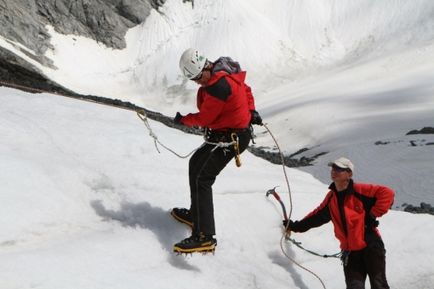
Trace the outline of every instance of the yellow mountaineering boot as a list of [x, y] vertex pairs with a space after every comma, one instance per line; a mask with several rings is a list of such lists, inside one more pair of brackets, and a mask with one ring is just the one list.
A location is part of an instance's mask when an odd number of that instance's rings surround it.
[[175, 244], [173, 248], [174, 252], [182, 254], [183, 253], [189, 253], [200, 252], [205, 253], [210, 252], [214, 252], [215, 248], [217, 244], [217, 240], [211, 235], [206, 235], [201, 234], [197, 235], [193, 235]]
[[189, 209], [183, 208], [173, 208], [171, 212], [170, 212], [173, 217], [178, 221], [187, 225], [191, 228], [193, 228], [193, 223], [191, 214]]

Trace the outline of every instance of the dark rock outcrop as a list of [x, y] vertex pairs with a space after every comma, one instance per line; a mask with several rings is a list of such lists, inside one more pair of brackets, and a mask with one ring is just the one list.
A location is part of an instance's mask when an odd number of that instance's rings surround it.
[[[322, 155], [326, 154], [327, 152], [320, 153], [316, 155], [309, 157], [302, 156], [298, 158], [296, 156], [304, 152], [309, 150], [308, 148], [304, 148], [290, 155], [283, 156], [283, 161], [286, 167], [297, 167], [310, 166], [316, 159]], [[258, 157], [265, 159], [274, 164], [282, 164], [282, 157], [278, 151], [272, 151], [266, 148], [252, 146], [248, 146], [248, 151]]]
[[130, 28], [143, 22], [149, 16], [151, 9], [157, 9], [166, 1], [160, 0], [29, 0], [0, 0], [0, 19], [1, 35], [7, 39], [20, 43], [34, 51], [39, 55], [43, 54], [49, 46], [49, 34], [44, 26], [51, 25], [58, 33], [86, 36], [113, 48], [124, 48], [126, 44], [124, 38], [126, 31]]
[[405, 135], [425, 134], [434, 134], [434, 127], [425, 127], [419, 130], [412, 130]]
[[434, 215], [434, 207], [432, 207], [432, 205], [423, 202], [419, 205], [421, 206], [416, 206], [409, 204], [403, 204], [402, 206], [404, 207], [404, 211], [413, 213], [417, 213], [419, 214], [424, 213]]
[[72, 92], [47, 78], [36, 68], [9, 51], [0, 47], [0, 85], [9, 86], [33, 93], [35, 90], [39, 90], [56, 93], [56, 92], [65, 93], [72, 93]]
[[[7, 43], [36, 62], [48, 67], [55, 68], [51, 60], [44, 56], [46, 50], [50, 48], [50, 36], [45, 25], [51, 25], [58, 33], [79, 35], [91, 38], [113, 48], [124, 48], [126, 45], [124, 37], [128, 29], [143, 22], [149, 15], [152, 9], [158, 9], [166, 0], [0, 0], [0, 34]], [[7, 49], [0, 47], [0, 81], [5, 85], [17, 87], [30, 87], [51, 92], [70, 92], [69, 90], [47, 79], [42, 72], [33, 65]]]

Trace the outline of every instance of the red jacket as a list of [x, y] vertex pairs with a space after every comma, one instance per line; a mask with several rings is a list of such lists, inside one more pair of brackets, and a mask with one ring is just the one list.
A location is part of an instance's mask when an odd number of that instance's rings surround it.
[[331, 220], [334, 226], [334, 232], [336, 237], [340, 242], [340, 249], [349, 251], [358, 250], [365, 248], [368, 242], [373, 239], [377, 239], [381, 238], [377, 227], [378, 223], [375, 218], [380, 217], [388, 211], [393, 203], [394, 197], [394, 191], [387, 187], [378, 185], [355, 183], [351, 180], [347, 190], [340, 192], [336, 191], [334, 184], [330, 185], [330, 190], [320, 205], [300, 221], [294, 222], [290, 229], [295, 232], [303, 232], [326, 223]]
[[255, 110], [254, 100], [249, 86], [244, 83], [247, 72], [243, 71], [238, 73], [230, 74], [224, 71], [219, 71], [212, 75], [206, 86], [199, 88], [197, 95], [197, 107], [199, 112], [195, 113], [191, 113], [181, 118], [181, 123], [187, 126], [207, 127], [214, 130], [234, 128], [232, 129], [242, 129], [248, 127], [251, 119], [251, 110]]

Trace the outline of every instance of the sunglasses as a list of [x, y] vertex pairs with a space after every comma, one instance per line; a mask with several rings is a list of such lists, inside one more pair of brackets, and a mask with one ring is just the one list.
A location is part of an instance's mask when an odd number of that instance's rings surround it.
[[351, 172], [351, 170], [347, 168], [342, 168], [336, 165], [332, 165], [332, 169], [335, 171], [340, 173], [341, 172], [348, 171], [346, 172]]

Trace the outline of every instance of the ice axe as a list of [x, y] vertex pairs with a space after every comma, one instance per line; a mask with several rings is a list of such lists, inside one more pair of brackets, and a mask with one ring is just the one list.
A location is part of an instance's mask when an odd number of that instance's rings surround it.
[[279, 186], [277, 186], [272, 189], [269, 189], [266, 193], [266, 197], [270, 196], [268, 195], [273, 195], [275, 199], [279, 202], [282, 208], [284, 220], [287, 221], [288, 219], [286, 209], [284, 204], [279, 195], [275, 189]]

